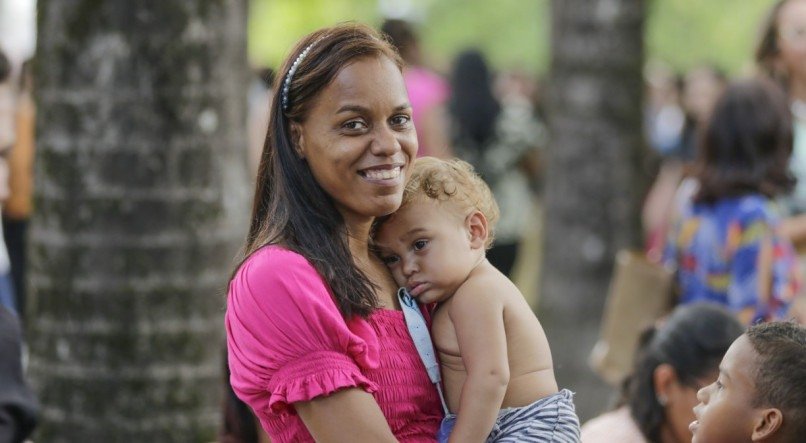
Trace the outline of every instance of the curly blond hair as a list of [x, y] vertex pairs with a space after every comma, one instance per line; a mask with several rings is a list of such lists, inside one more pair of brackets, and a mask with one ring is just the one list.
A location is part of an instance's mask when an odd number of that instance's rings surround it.
[[445, 160], [432, 157], [421, 157], [416, 160], [412, 169], [412, 174], [404, 190], [401, 208], [420, 198], [429, 198], [443, 202], [449, 201], [468, 212], [479, 210], [487, 218], [489, 235], [485, 244], [485, 248], [490, 248], [494, 240], [494, 228], [500, 216], [499, 208], [489, 187], [468, 162], [457, 159]]

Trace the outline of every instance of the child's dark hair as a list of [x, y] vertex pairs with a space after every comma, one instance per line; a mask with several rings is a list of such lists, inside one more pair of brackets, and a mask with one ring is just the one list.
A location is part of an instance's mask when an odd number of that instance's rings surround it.
[[700, 190], [695, 198], [699, 202], [711, 203], [722, 198], [739, 196], [754, 193], [759, 193], [771, 198], [791, 190], [795, 182], [788, 166], [793, 144], [792, 120], [787, 98], [783, 91], [771, 80], [760, 78], [740, 81], [730, 84], [716, 104], [700, 141], [698, 178], [700, 183]]
[[772, 322], [753, 326], [745, 333], [758, 356], [755, 377], [755, 407], [774, 407], [780, 409], [784, 416], [783, 431], [784, 441], [800, 441], [806, 434], [806, 328], [791, 322]]
[[730, 312], [716, 305], [699, 303], [677, 307], [662, 326], [646, 331], [641, 337], [632, 375], [625, 382], [623, 393], [630, 408], [633, 418], [641, 431], [649, 442], [660, 442], [660, 431], [665, 419], [664, 406], [659, 403], [654, 385], [654, 375], [656, 368], [662, 364], [667, 364], [673, 367], [680, 384], [690, 386], [695, 388], [699, 386], [699, 380], [717, 370], [722, 357], [734, 340], [742, 334], [743, 326]]

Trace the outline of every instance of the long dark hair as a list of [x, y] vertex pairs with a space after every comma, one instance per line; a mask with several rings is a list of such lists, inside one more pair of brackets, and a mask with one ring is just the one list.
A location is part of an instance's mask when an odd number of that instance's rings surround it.
[[752, 193], [759, 193], [771, 198], [791, 190], [795, 181], [789, 170], [789, 160], [793, 146], [792, 118], [786, 94], [770, 79], [758, 78], [731, 83], [717, 102], [701, 139], [698, 176], [700, 188], [695, 198], [698, 202], [712, 203], [724, 197], [734, 197]]
[[453, 143], [458, 144], [471, 144], [465, 148], [483, 149], [484, 144], [493, 137], [497, 118], [502, 109], [492, 90], [492, 81], [490, 71], [483, 55], [480, 51], [473, 49], [462, 51], [455, 60], [451, 78], [451, 94], [448, 108], [455, 126]]
[[663, 325], [657, 329], [653, 328], [644, 333], [640, 341], [633, 372], [624, 385], [624, 394], [633, 418], [648, 441], [652, 443], [660, 442], [660, 432], [665, 419], [664, 406], [658, 402], [654, 384], [654, 375], [656, 368], [662, 364], [668, 364], [673, 367], [680, 384], [695, 387], [698, 380], [716, 370], [724, 354], [734, 340], [742, 334], [743, 326], [732, 314], [719, 306], [707, 304], [693, 304], [676, 308]]
[[[313, 32], [299, 41], [283, 64], [275, 83], [269, 127], [259, 165], [251, 221], [244, 250], [244, 260], [261, 247], [270, 244], [279, 244], [304, 256], [314, 267], [327, 283], [342, 314], [347, 318], [353, 315], [368, 316], [378, 305], [374, 284], [356, 265], [349, 249], [345, 223], [331, 198], [322, 188], [313, 176], [307, 162], [296, 155], [291, 134], [291, 123], [304, 121], [314, 100], [345, 66], [359, 58], [368, 57], [387, 57], [401, 67], [402, 63], [394, 49], [373, 28], [355, 23], [347, 23]], [[308, 47], [308, 54], [300, 61], [289, 85], [287, 109], [283, 110], [283, 83], [299, 54]]]

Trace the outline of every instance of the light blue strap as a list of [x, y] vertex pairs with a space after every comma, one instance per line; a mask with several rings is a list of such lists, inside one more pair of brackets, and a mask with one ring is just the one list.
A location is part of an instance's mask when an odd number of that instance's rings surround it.
[[442, 405], [445, 414], [448, 415], [449, 411], [442, 391], [440, 370], [431, 338], [427, 325], [418, 305], [405, 288], [398, 289], [398, 295], [408, 330], [413, 342], [426, 369], [430, 380], [436, 386]]

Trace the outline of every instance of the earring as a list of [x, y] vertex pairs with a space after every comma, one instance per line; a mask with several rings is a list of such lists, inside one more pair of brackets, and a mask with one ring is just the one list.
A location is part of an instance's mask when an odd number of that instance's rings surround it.
[[668, 401], [668, 397], [665, 395], [657, 395], [656, 398], [657, 401], [660, 405], [665, 407], [667, 405]]

